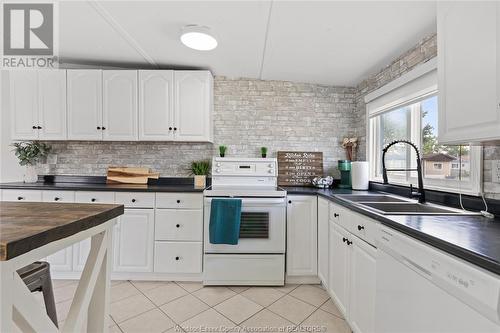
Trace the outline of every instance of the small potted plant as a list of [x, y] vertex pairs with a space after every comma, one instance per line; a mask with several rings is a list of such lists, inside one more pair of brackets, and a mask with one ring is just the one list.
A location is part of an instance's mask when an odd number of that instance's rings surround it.
[[206, 186], [206, 178], [210, 171], [211, 166], [209, 161], [205, 160], [201, 160], [203, 161], [193, 161], [191, 164], [191, 172], [194, 176], [194, 186], [197, 188], [205, 188]]
[[225, 157], [226, 149], [227, 151], [227, 146], [223, 145], [220, 145], [219, 148], [220, 157]]
[[268, 149], [267, 147], [261, 147], [260, 150], [262, 158], [266, 158], [267, 157], [267, 153]]
[[38, 181], [38, 176], [36, 166], [42, 159], [46, 157], [51, 150], [51, 147], [43, 143], [36, 141], [23, 141], [11, 144], [14, 148], [15, 155], [19, 160], [19, 164], [25, 167], [24, 180], [25, 183], [33, 183]]

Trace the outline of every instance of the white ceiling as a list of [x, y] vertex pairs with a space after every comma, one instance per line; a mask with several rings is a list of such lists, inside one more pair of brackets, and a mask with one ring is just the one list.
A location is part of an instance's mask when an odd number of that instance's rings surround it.
[[[64, 62], [158, 68], [198, 68], [209, 69], [216, 75], [282, 80], [351, 86], [390, 63], [393, 59], [423, 38], [436, 30], [435, 2], [431, 1], [273, 1], [62, 1], [59, 8], [60, 34], [59, 54]], [[189, 24], [209, 25], [220, 43], [214, 51], [197, 51], [189, 49], [180, 43], [179, 34], [182, 27]]]

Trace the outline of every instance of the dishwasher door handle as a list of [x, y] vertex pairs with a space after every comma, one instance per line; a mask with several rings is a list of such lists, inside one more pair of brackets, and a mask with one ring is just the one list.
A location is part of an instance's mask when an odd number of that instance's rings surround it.
[[431, 277], [432, 279], [432, 274], [431, 272], [420, 265], [409, 259], [403, 256], [402, 259], [402, 263], [419, 273], [425, 277], [430, 279]]

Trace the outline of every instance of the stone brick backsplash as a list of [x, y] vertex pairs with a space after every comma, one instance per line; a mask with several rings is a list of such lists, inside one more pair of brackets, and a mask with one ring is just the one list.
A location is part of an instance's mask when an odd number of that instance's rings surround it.
[[57, 165], [42, 165], [41, 173], [64, 174], [104, 175], [109, 165], [126, 166], [145, 166], [160, 172], [162, 176], [185, 176], [189, 174], [188, 168], [192, 160], [209, 159], [216, 154], [218, 145], [223, 144], [229, 147], [226, 156], [242, 156], [255, 157], [260, 156], [260, 147], [265, 146], [269, 148], [268, 156], [275, 157], [277, 150], [320, 151], [324, 153], [325, 170], [329, 173], [335, 173], [336, 160], [345, 158], [345, 151], [339, 146], [343, 136], [358, 134], [351, 126], [356, 121], [355, 105], [356, 89], [311, 84], [247, 79], [230, 79], [223, 77], [216, 77], [214, 81], [214, 144], [206, 143], [127, 142], [49, 142], [53, 147], [53, 153], [57, 155]]
[[[58, 157], [57, 165], [42, 165], [41, 173], [64, 174], [104, 175], [108, 165], [145, 166], [160, 172], [162, 176], [188, 176], [190, 162], [194, 160], [209, 159], [217, 153], [217, 146], [221, 144], [228, 146], [227, 156], [259, 156], [260, 147], [265, 146], [269, 148], [268, 156], [275, 157], [278, 150], [323, 151], [326, 174], [336, 174], [337, 160], [345, 158], [345, 151], [339, 146], [343, 136], [358, 136], [360, 143], [357, 160], [366, 160], [366, 109], [364, 98], [366, 94], [377, 89], [411, 70], [416, 66], [437, 56], [436, 34], [423, 39], [415, 46], [400, 56], [378, 72], [370, 76], [354, 87], [337, 87], [313, 84], [249, 79], [231, 79], [219, 76], [214, 79], [214, 144], [206, 143], [126, 142], [60, 142], [50, 143]], [[492, 182], [491, 161], [500, 159], [500, 147], [484, 147], [484, 187], [488, 197], [500, 199], [500, 185]]]

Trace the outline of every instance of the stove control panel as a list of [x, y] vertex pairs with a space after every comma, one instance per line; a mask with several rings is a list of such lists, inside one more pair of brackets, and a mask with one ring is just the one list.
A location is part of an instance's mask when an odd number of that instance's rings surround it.
[[277, 159], [273, 158], [225, 158], [215, 157], [212, 162], [212, 175], [217, 176], [225, 176], [232, 177], [237, 176], [256, 177], [267, 176], [265, 177], [273, 176], [277, 176]]

